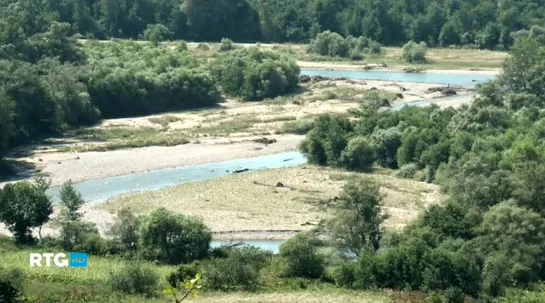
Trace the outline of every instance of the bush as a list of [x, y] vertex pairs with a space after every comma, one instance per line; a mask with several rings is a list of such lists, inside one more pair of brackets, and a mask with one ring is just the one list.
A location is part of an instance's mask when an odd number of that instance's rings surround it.
[[354, 288], [356, 282], [356, 278], [355, 273], [356, 267], [354, 264], [346, 262], [334, 268], [333, 273], [333, 278], [337, 286], [344, 288]]
[[178, 51], [186, 51], [188, 50], [188, 46], [186, 42], [186, 41], [183, 40], [179, 42], [177, 48]]
[[262, 51], [256, 47], [248, 48], [244, 48], [233, 51], [223, 55], [212, 64], [212, 69], [218, 83], [224, 92], [233, 96], [240, 97], [248, 101], [258, 101], [267, 98], [273, 98], [280, 95], [294, 91], [298, 85], [300, 69], [297, 64], [293, 59], [267, 51]]
[[316, 241], [306, 234], [299, 234], [294, 237], [284, 242], [280, 247], [280, 256], [285, 259], [287, 266], [285, 275], [291, 277], [316, 278], [322, 277], [324, 270], [324, 264], [325, 260], [318, 254], [315, 245]]
[[379, 54], [382, 52], [382, 48], [380, 44], [376, 41], [372, 40], [368, 42], [368, 51], [366, 51], [370, 54]]
[[405, 61], [410, 63], [421, 62], [425, 62], [426, 60], [427, 46], [425, 42], [421, 42], [420, 45], [413, 41], [409, 41], [408, 43], [403, 46], [402, 53], [402, 57]]
[[318, 54], [324, 56], [349, 58], [353, 60], [363, 60], [363, 53], [378, 54], [381, 52], [381, 45], [377, 42], [360, 36], [357, 40], [351, 36], [344, 38], [336, 32], [326, 31], [321, 33], [317, 34], [316, 38], [311, 40], [308, 50], [308, 52]]
[[125, 266], [121, 270], [110, 272], [107, 283], [114, 290], [129, 294], [139, 294], [147, 296], [153, 296], [156, 289], [157, 289], [159, 282], [159, 278], [158, 276], [152, 267], [141, 264], [136, 261]]
[[205, 279], [205, 283], [206, 287], [217, 290], [229, 290], [246, 291], [255, 290], [259, 284], [259, 271], [263, 268], [266, 263], [272, 256], [269, 252], [253, 247], [244, 247], [240, 248], [231, 248], [227, 249], [228, 254], [228, 258], [218, 258], [204, 262], [202, 266]]
[[146, 29], [144, 30], [143, 35], [144, 39], [145, 39], [152, 42], [157, 45], [159, 42], [167, 40], [171, 38], [173, 34], [172, 33], [167, 27], [161, 24], [148, 24]]
[[168, 283], [174, 288], [177, 288], [180, 283], [183, 283], [190, 280], [195, 278], [195, 277], [199, 272], [198, 268], [198, 264], [193, 263], [195, 264], [187, 265], [183, 265], [179, 266], [176, 272], [171, 273], [167, 278]]
[[143, 256], [151, 260], [157, 260], [165, 263], [172, 264], [188, 263], [208, 256], [208, 251], [211, 239], [211, 234], [201, 220], [179, 214], [175, 214], [164, 208], [161, 208], [151, 213], [142, 224], [140, 231], [140, 242]]
[[227, 38], [223, 38], [220, 43], [219, 51], [223, 52], [230, 51], [235, 49], [235, 45], [234, 45], [233, 41]]
[[407, 163], [409, 164], [404, 164], [400, 169], [395, 172], [395, 176], [401, 178], [413, 179], [415, 175], [419, 170], [418, 166], [416, 164], [412, 163]]
[[343, 151], [341, 155], [341, 160], [342, 166], [350, 170], [360, 171], [364, 171], [369, 170], [372, 166], [375, 160], [375, 151], [374, 146], [370, 145], [366, 138], [362, 137], [355, 137], [349, 141], [347, 147]]
[[206, 43], [200, 43], [197, 45], [197, 49], [201, 50], [206, 51], [210, 50], [210, 46]]

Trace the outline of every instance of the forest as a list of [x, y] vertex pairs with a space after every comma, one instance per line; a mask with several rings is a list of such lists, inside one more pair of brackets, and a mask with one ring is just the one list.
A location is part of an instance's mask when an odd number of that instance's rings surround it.
[[545, 2], [541, 0], [502, 1], [482, 0], [310, 0], [165, 0], [57, 0], [53, 1], [35, 0], [2, 0], [0, 15], [0, 42], [7, 37], [12, 39], [21, 34], [18, 30], [22, 24], [26, 35], [32, 35], [44, 30], [44, 22], [64, 22], [69, 24], [68, 34], [86, 38], [103, 39], [117, 38], [142, 39], [159, 36], [165, 40], [218, 41], [223, 38], [229, 38], [237, 42], [282, 42], [305, 43], [321, 32], [328, 30], [345, 36], [364, 37], [375, 40], [384, 45], [401, 45], [410, 40], [426, 43], [431, 46], [466, 45], [470, 47], [493, 49], [508, 49], [517, 36], [539, 36], [545, 33]]

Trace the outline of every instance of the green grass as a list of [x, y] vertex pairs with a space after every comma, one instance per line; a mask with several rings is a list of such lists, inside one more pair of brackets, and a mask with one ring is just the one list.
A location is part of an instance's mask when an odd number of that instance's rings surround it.
[[76, 151], [80, 152], [91, 151], [106, 151], [127, 148], [134, 148], [150, 146], [175, 146], [189, 143], [187, 134], [179, 131], [168, 132], [165, 130], [158, 130], [154, 128], [136, 128], [117, 127], [105, 129], [88, 129], [78, 130], [75, 135], [75, 138], [83, 141], [96, 142], [104, 142], [104, 144], [98, 144], [61, 148], [60, 151]]
[[292, 121], [284, 123], [280, 129], [275, 132], [278, 134], [284, 134], [286, 133], [291, 134], [304, 135], [307, 133], [313, 128], [314, 124], [314, 119], [312, 119], [306, 118], [308, 119], [303, 119], [295, 121]]

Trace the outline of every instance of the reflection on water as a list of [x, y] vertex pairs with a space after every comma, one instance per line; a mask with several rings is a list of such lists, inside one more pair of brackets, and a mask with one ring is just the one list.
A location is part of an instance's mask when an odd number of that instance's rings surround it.
[[447, 84], [460, 86], [468, 88], [474, 88], [476, 84], [486, 82], [494, 79], [496, 77], [492, 75], [480, 75], [458, 74], [423, 73], [382, 72], [378, 71], [357, 71], [325, 70], [301, 69], [301, 75], [318, 76], [333, 78], [344, 78], [362, 80], [381, 80], [405, 82], [426, 83], [431, 83], [449, 85]]

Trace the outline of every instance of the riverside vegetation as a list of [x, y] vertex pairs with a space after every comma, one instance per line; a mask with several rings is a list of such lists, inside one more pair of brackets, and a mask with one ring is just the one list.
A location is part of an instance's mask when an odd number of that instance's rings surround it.
[[[14, 240], [2, 239], [3, 260], [13, 260], [2, 265], [1, 284], [11, 303], [27, 299], [36, 302], [53, 301], [166, 300], [191, 278], [199, 277], [205, 292], [260, 291], [285, 291], [299, 288], [331, 290], [336, 287], [347, 291], [410, 290], [402, 301], [459, 302], [475, 300], [486, 302], [537, 302], [543, 300], [543, 256], [545, 252], [545, 221], [542, 210], [544, 173], [543, 92], [545, 47], [534, 39], [526, 38], [517, 41], [499, 79], [479, 87], [480, 96], [471, 105], [456, 109], [423, 108], [409, 107], [396, 111], [379, 110], [376, 103], [364, 103], [351, 120], [342, 116], [328, 115], [317, 118], [301, 147], [311, 163], [359, 171], [372, 171], [376, 165], [396, 170], [400, 177], [438, 183], [451, 198], [445, 205], [432, 206], [401, 232], [383, 229], [382, 198], [377, 184], [370, 179], [357, 177], [348, 181], [335, 205], [335, 215], [314, 230], [297, 235], [283, 243], [277, 256], [255, 248], [222, 247], [210, 250], [211, 232], [197, 219], [172, 213], [162, 208], [142, 217], [136, 217], [126, 209], [120, 211], [108, 237], [98, 235], [93, 225], [82, 221], [78, 209], [83, 203], [80, 195], [67, 183], [61, 191], [62, 212], [55, 220], [60, 230], [59, 237], [36, 239], [31, 231], [47, 222], [52, 211], [51, 202], [45, 194], [48, 184], [44, 179], [5, 186], [0, 193], [0, 218], [14, 234]], [[90, 274], [73, 277], [71, 273], [61, 270], [44, 274], [23, 266], [28, 250], [53, 248], [68, 250], [82, 250], [96, 256], [89, 261], [101, 264], [119, 264], [95, 277]], [[43, 280], [52, 286], [46, 291], [37, 287]], [[397, 300], [400, 293], [377, 300]], [[171, 290], [162, 295], [156, 291], [165, 288]], [[68, 285], [61, 292], [58, 285]], [[163, 265], [150, 265], [149, 260]]]
[[[0, 0], [0, 157], [14, 147], [108, 118], [140, 115], [216, 105], [224, 95], [255, 101], [295, 91], [299, 69], [292, 58], [256, 48], [241, 49], [229, 41], [306, 41], [315, 36], [309, 51], [329, 56], [376, 52], [378, 44], [405, 45], [402, 58], [411, 63], [425, 60], [427, 46], [457, 44], [480, 48], [512, 49], [500, 79], [479, 87], [480, 98], [460, 109], [406, 108], [396, 112], [380, 109], [377, 104], [365, 102], [360, 109], [343, 116], [329, 115], [287, 126], [287, 130], [307, 134], [301, 148], [312, 164], [370, 173], [379, 166], [393, 170], [398, 177], [439, 184], [450, 198], [445, 205], [432, 206], [402, 231], [385, 230], [380, 186], [370, 179], [357, 176], [347, 182], [334, 206], [335, 214], [312, 231], [295, 236], [282, 245], [278, 256], [256, 248], [229, 246], [210, 249], [211, 233], [201, 220], [161, 209], [140, 217], [123, 208], [107, 235], [100, 235], [95, 225], [83, 220], [80, 209], [84, 201], [68, 182], [61, 190], [61, 213], [53, 219], [53, 204], [45, 192], [51, 184], [43, 178], [6, 185], [0, 190], [0, 221], [7, 225], [13, 237], [0, 237], [0, 302], [150, 302], [179, 301], [202, 286], [203, 300], [220, 301], [238, 292], [249, 294], [298, 292], [304, 290], [350, 302], [371, 301], [456, 302], [540, 302], [545, 301], [543, 259], [545, 252], [544, 186], [545, 134], [545, 48], [543, 44], [543, 9], [530, 2], [452, 2], [446, 14], [436, 2], [320, 0], [306, 1], [185, 1], [181, 7], [179, 2], [129, 1], [60, 1]], [[28, 252], [49, 251], [85, 251], [91, 255], [88, 271], [28, 268]], [[220, 52], [210, 58], [193, 55], [182, 42], [176, 48], [159, 46], [158, 41], [171, 38], [221, 41]], [[141, 35], [155, 43], [89, 41], [80, 46], [74, 34], [100, 38], [137, 38]], [[40, 229], [45, 223], [57, 225], [58, 236], [41, 238]], [[209, 46], [200, 43], [198, 51], [209, 52]]]

